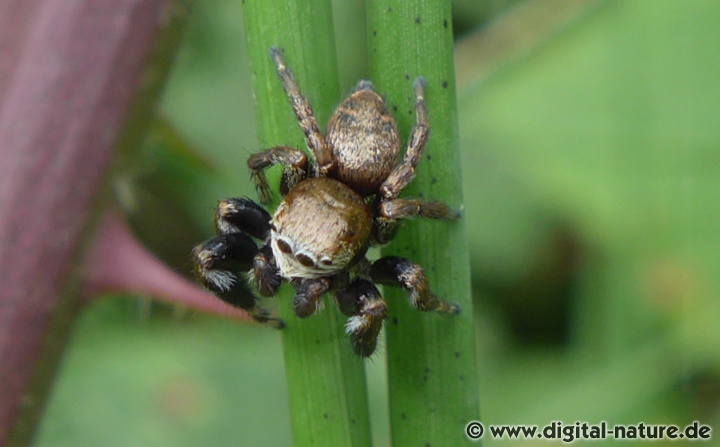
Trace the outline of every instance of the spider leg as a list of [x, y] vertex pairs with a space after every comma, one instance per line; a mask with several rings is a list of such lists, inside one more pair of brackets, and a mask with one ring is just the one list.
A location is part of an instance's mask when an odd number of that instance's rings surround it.
[[216, 232], [220, 235], [224, 235], [238, 233], [246, 233], [258, 239], [267, 240], [270, 233], [270, 223], [271, 217], [267, 211], [262, 207], [248, 198], [226, 198], [219, 202], [216, 210], [215, 219], [215, 224]]
[[344, 289], [336, 292], [336, 299], [342, 312], [350, 316], [346, 324], [346, 331], [350, 336], [352, 345], [355, 352], [362, 357], [369, 357], [376, 349], [378, 336], [387, 315], [386, 304], [376, 286], [367, 279], [357, 278]]
[[[232, 198], [220, 200], [216, 212], [215, 224], [218, 234], [223, 235], [239, 234], [246, 233], [258, 239], [265, 241], [269, 240], [271, 216], [264, 208], [247, 198]], [[251, 276], [260, 293], [265, 296], [271, 296], [275, 294], [280, 286], [281, 280], [270, 246], [265, 244], [259, 251], [256, 247], [247, 251], [247, 257], [253, 254]], [[251, 268], [245, 265], [240, 270]]]
[[384, 198], [389, 199], [397, 197], [404, 188], [412, 181], [415, 176], [415, 170], [422, 156], [429, 134], [429, 129], [427, 111], [424, 98], [425, 83], [424, 78], [420, 77], [414, 81], [416, 123], [411, 132], [406, 152], [402, 161], [390, 174], [380, 187], [380, 193]]
[[277, 47], [272, 47], [270, 51], [271, 57], [275, 65], [279, 77], [287, 94], [290, 98], [293, 109], [302, 130], [305, 135], [307, 144], [312, 151], [318, 164], [318, 170], [320, 175], [326, 175], [333, 167], [332, 149], [329, 147], [320, 131], [309, 102], [302, 94], [292, 73], [289, 69], [280, 51]]
[[268, 311], [258, 306], [254, 295], [245, 281], [238, 277], [236, 272], [245, 271], [251, 267], [258, 249], [255, 243], [248, 235], [241, 233], [233, 233], [219, 236], [208, 240], [196, 246], [192, 251], [196, 275], [202, 284], [222, 300], [231, 305], [245, 310], [256, 321], [268, 324], [277, 328], [281, 328], [285, 325], [281, 320], [270, 315]]
[[372, 245], [385, 245], [395, 237], [398, 229], [398, 220], [385, 217], [380, 214], [373, 220], [372, 239]]
[[325, 293], [329, 290], [332, 284], [331, 279], [327, 277], [321, 277], [319, 278], [294, 280], [292, 284], [296, 291], [296, 294], [293, 300], [293, 305], [296, 315], [301, 318], [307, 317], [313, 314], [320, 306], [320, 300]]
[[429, 201], [411, 198], [399, 198], [395, 199], [385, 200], [380, 203], [380, 215], [385, 218], [394, 220], [407, 218], [422, 217], [441, 220], [449, 220], [459, 218], [460, 214], [458, 211], [454, 210], [444, 203], [440, 201]]
[[397, 231], [399, 219], [404, 219], [418, 217], [422, 217], [441, 220], [452, 220], [460, 217], [460, 213], [444, 203], [440, 201], [429, 201], [411, 198], [398, 198], [394, 199], [382, 200], [379, 205], [378, 214], [373, 223], [373, 243], [376, 245], [383, 245], [393, 239]]
[[275, 295], [281, 284], [282, 280], [272, 252], [271, 246], [267, 244], [258, 251], [253, 260], [253, 267], [251, 271], [252, 276], [252, 280], [258, 289], [261, 295], [266, 296], [271, 296]]
[[251, 171], [251, 175], [263, 203], [269, 202], [271, 197], [270, 188], [264, 170], [270, 166], [278, 164], [283, 165], [284, 168], [281, 180], [280, 191], [282, 195], [286, 194], [300, 181], [307, 177], [307, 157], [302, 151], [289, 147], [280, 146], [261, 151], [250, 156], [247, 161], [248, 166]]
[[431, 292], [427, 278], [424, 272], [420, 266], [404, 258], [390, 256], [381, 258], [374, 262], [371, 271], [371, 276], [374, 282], [389, 285], [400, 286], [410, 293], [409, 299], [412, 306], [423, 311], [437, 311], [443, 313], [455, 313], [459, 312], [459, 307], [455, 304], [451, 304], [438, 298]]

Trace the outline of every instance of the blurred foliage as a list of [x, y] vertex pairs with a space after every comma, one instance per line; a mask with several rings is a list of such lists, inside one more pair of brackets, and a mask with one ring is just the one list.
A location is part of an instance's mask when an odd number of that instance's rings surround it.
[[[481, 420], [488, 423], [548, 423], [554, 420], [623, 423], [686, 423], [695, 419], [720, 428], [720, 147], [720, 58], [720, 3], [707, 1], [608, 1], [547, 33], [543, 41], [508, 58], [488, 75], [459, 86], [460, 132], [464, 159], [465, 209], [472, 255], [481, 379]], [[279, 335], [269, 330], [204, 316], [156, 310], [144, 299], [99, 301], [85, 312], [76, 330], [35, 445], [288, 445], [291, 441]], [[143, 241], [182, 273], [190, 270], [187, 252], [194, 241], [210, 236], [212, 208], [219, 197], [254, 194], [245, 166], [246, 155], [266, 144], [257, 140], [239, 1], [199, 1], [162, 104], [163, 119], [143, 149], [120, 164], [113, 180], [120, 201]], [[364, 9], [353, 2], [336, 2], [335, 14], [342, 91], [348, 91], [357, 79], [367, 75]], [[523, 1], [478, 2], [457, 0], [454, 21], [468, 38], [488, 27], [511, 23]], [[376, 445], [387, 445], [383, 374], [384, 360], [381, 354], [368, 364]]]

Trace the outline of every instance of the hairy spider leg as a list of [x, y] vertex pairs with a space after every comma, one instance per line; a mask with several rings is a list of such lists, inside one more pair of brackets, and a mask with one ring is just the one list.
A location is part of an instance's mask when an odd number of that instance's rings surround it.
[[220, 201], [217, 208], [215, 218], [215, 224], [218, 234], [246, 233], [267, 243], [259, 250], [255, 249], [256, 253], [253, 260], [251, 273], [253, 282], [257, 285], [259, 292], [265, 296], [271, 296], [275, 294], [280, 286], [281, 280], [269, 243], [271, 226], [271, 216], [264, 208], [248, 198], [228, 198]]
[[380, 245], [386, 244], [395, 237], [398, 226], [398, 219], [421, 217], [444, 220], [457, 219], [460, 214], [441, 201], [429, 201], [411, 198], [396, 198], [400, 193], [415, 177], [415, 170], [422, 156], [429, 134], [428, 114], [424, 98], [425, 94], [425, 79], [419, 76], [414, 82], [415, 98], [416, 123], [411, 132], [406, 152], [402, 161], [389, 175], [380, 188], [381, 197], [378, 213], [373, 226], [373, 243]]
[[284, 324], [281, 319], [271, 316], [269, 312], [257, 305], [256, 298], [245, 281], [238, 277], [238, 273], [250, 269], [258, 249], [251, 237], [243, 233], [224, 234], [208, 240], [194, 247], [193, 254], [196, 275], [203, 285], [226, 303], [244, 310], [256, 321], [268, 324], [277, 328], [282, 328]]
[[415, 170], [422, 156], [427, 141], [429, 136], [429, 129], [427, 109], [425, 103], [425, 79], [419, 76], [414, 82], [416, 123], [411, 131], [407, 146], [406, 152], [401, 163], [391, 172], [380, 188], [380, 193], [384, 199], [391, 199], [397, 197], [400, 193], [415, 177]]
[[454, 314], [459, 312], [459, 306], [447, 302], [438, 298], [431, 292], [427, 278], [421, 267], [405, 258], [391, 256], [378, 259], [373, 264], [371, 270], [371, 276], [374, 282], [387, 285], [400, 286], [409, 292], [409, 301], [412, 306], [423, 311], [436, 311], [442, 313]]
[[232, 234], [242, 232], [250, 235], [255, 238], [265, 241], [269, 238], [270, 232], [270, 224], [271, 216], [264, 208], [248, 198], [227, 198], [219, 201], [216, 209], [215, 218], [215, 228], [218, 235]]
[[281, 284], [282, 280], [272, 252], [271, 244], [266, 244], [258, 251], [253, 260], [253, 267], [251, 271], [252, 281], [256, 286], [260, 294], [264, 296], [274, 296], [277, 292]]
[[412, 198], [398, 198], [396, 199], [385, 200], [380, 203], [380, 215], [392, 220], [420, 217], [442, 220], [448, 220], [457, 219], [460, 215], [459, 211], [454, 210], [442, 201], [429, 201]]
[[275, 64], [278, 75], [288, 96], [290, 97], [292, 107], [301, 128], [305, 136], [307, 144], [310, 149], [313, 153], [318, 165], [318, 171], [319, 175], [325, 176], [333, 169], [333, 163], [332, 150], [321, 133], [309, 102], [302, 94], [292, 72], [289, 69], [280, 51], [277, 47], [272, 47], [270, 51], [271, 58]]
[[271, 198], [271, 191], [264, 170], [273, 165], [284, 165], [281, 181], [280, 188], [281, 195], [285, 195], [298, 183], [307, 177], [307, 156], [302, 151], [289, 147], [281, 146], [264, 150], [257, 153], [253, 154], [248, 158], [247, 163], [257, 190], [263, 203], [268, 203]]
[[275, 291], [281, 282], [270, 252], [268, 260], [268, 247], [264, 245], [260, 251], [252, 237], [267, 242], [270, 236], [270, 215], [264, 208], [247, 198], [227, 198], [219, 201], [215, 215], [215, 229], [219, 236], [208, 240], [197, 246], [193, 250], [195, 273], [203, 284], [225, 302], [239, 308], [246, 310], [253, 319], [279, 328], [285, 326], [281, 320], [270, 315], [268, 311], [258, 306], [255, 297], [246, 281], [237, 276], [241, 273], [252, 269], [253, 276], [261, 292]]
[[303, 279], [296, 279], [291, 282], [296, 291], [293, 301], [293, 307], [295, 312], [298, 317], [303, 318], [310, 316], [317, 311], [320, 306], [322, 296], [330, 289], [332, 282], [329, 277], [319, 277], [321, 278]]
[[399, 225], [398, 220], [386, 217], [380, 213], [375, 218], [373, 222], [372, 235], [372, 245], [384, 245], [386, 244], [395, 238]]
[[386, 304], [376, 286], [369, 279], [355, 278], [347, 287], [336, 292], [336, 300], [341, 311], [350, 316], [346, 324], [346, 331], [350, 337], [353, 349], [359, 356], [368, 357], [375, 351], [379, 334], [387, 314]]
[[395, 198], [397, 199], [381, 200], [378, 208], [378, 214], [375, 218], [373, 224], [373, 243], [376, 245], [384, 245], [395, 237], [398, 227], [398, 220], [419, 217], [441, 220], [453, 220], [460, 217], [460, 213], [441, 201], [430, 201], [412, 198]]

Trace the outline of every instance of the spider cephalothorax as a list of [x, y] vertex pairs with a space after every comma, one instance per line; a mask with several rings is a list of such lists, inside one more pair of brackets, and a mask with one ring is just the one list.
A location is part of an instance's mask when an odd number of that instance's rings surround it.
[[364, 357], [374, 352], [386, 312], [385, 302], [374, 283], [399, 286], [410, 292], [410, 304], [421, 310], [455, 314], [458, 308], [432, 295], [423, 269], [405, 258], [384, 257], [370, 263], [365, 256], [368, 246], [388, 243], [394, 236], [399, 219], [421, 216], [437, 219], [454, 219], [459, 215], [442, 202], [397, 197], [412, 180], [429, 134], [424, 96], [424, 81], [420, 77], [414, 83], [416, 120], [402, 161], [398, 163], [401, 143], [396, 125], [383, 100], [369, 81], [360, 81], [352, 94], [341, 103], [329, 120], [325, 137], [321, 134], [309, 103], [301, 93], [279, 50], [273, 47], [271, 56], [314, 159], [309, 163], [304, 152], [288, 147], [274, 147], [252, 155], [247, 162], [263, 202], [270, 199], [270, 190], [263, 170], [276, 163], [284, 166], [280, 190], [284, 198], [272, 216], [262, 207], [249, 199], [225, 199], [219, 202], [215, 217], [217, 236], [195, 247], [193, 253], [196, 273], [201, 282], [223, 300], [247, 311], [255, 320], [281, 328], [284, 323], [257, 305], [255, 296], [241, 276], [248, 271], [251, 282], [263, 296], [274, 296], [282, 281], [288, 281], [296, 291], [293, 304], [297, 316], [306, 317], [314, 313], [326, 291], [333, 294], [341, 311], [350, 317], [346, 325], [355, 352]]

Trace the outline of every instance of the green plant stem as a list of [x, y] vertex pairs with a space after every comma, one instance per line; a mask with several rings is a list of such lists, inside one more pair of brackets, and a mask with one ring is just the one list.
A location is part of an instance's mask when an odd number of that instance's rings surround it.
[[[386, 331], [391, 435], [393, 446], [418, 445], [428, 446], [459, 445], [467, 441], [464, 428], [467, 422], [479, 418], [479, 402], [475, 345], [465, 222], [462, 218], [455, 222], [418, 220], [407, 223], [384, 253], [406, 257], [423, 266], [434, 292], [441, 297], [459, 304], [463, 310], [456, 316], [422, 313], [409, 307], [405, 291], [384, 288], [390, 306]], [[425, 76], [427, 83], [426, 97], [431, 131], [425, 154], [417, 170], [417, 176], [403, 195], [441, 200], [461, 210], [463, 205], [455, 88], [450, 0], [368, 0], [368, 32], [371, 76], [379, 91], [387, 96], [388, 105], [394, 112], [402, 135], [408, 136], [415, 119], [412, 82], [419, 76]]]
[[[282, 335], [295, 445], [367, 446], [371, 443], [364, 368], [362, 360], [353, 354], [343, 327], [345, 319], [330, 302], [323, 311], [302, 321], [295, 316], [290, 305], [292, 291], [286, 285], [279, 295], [281, 317], [288, 323]], [[263, 146], [282, 145], [305, 147], [304, 139], [269, 56], [269, 49], [276, 45], [282, 50], [288, 65], [294, 73], [302, 91], [310, 100], [319, 123], [322, 128], [340, 97], [337, 74], [330, 1], [306, 0], [244, 0], [244, 18], [253, 77], [259, 138]]]

